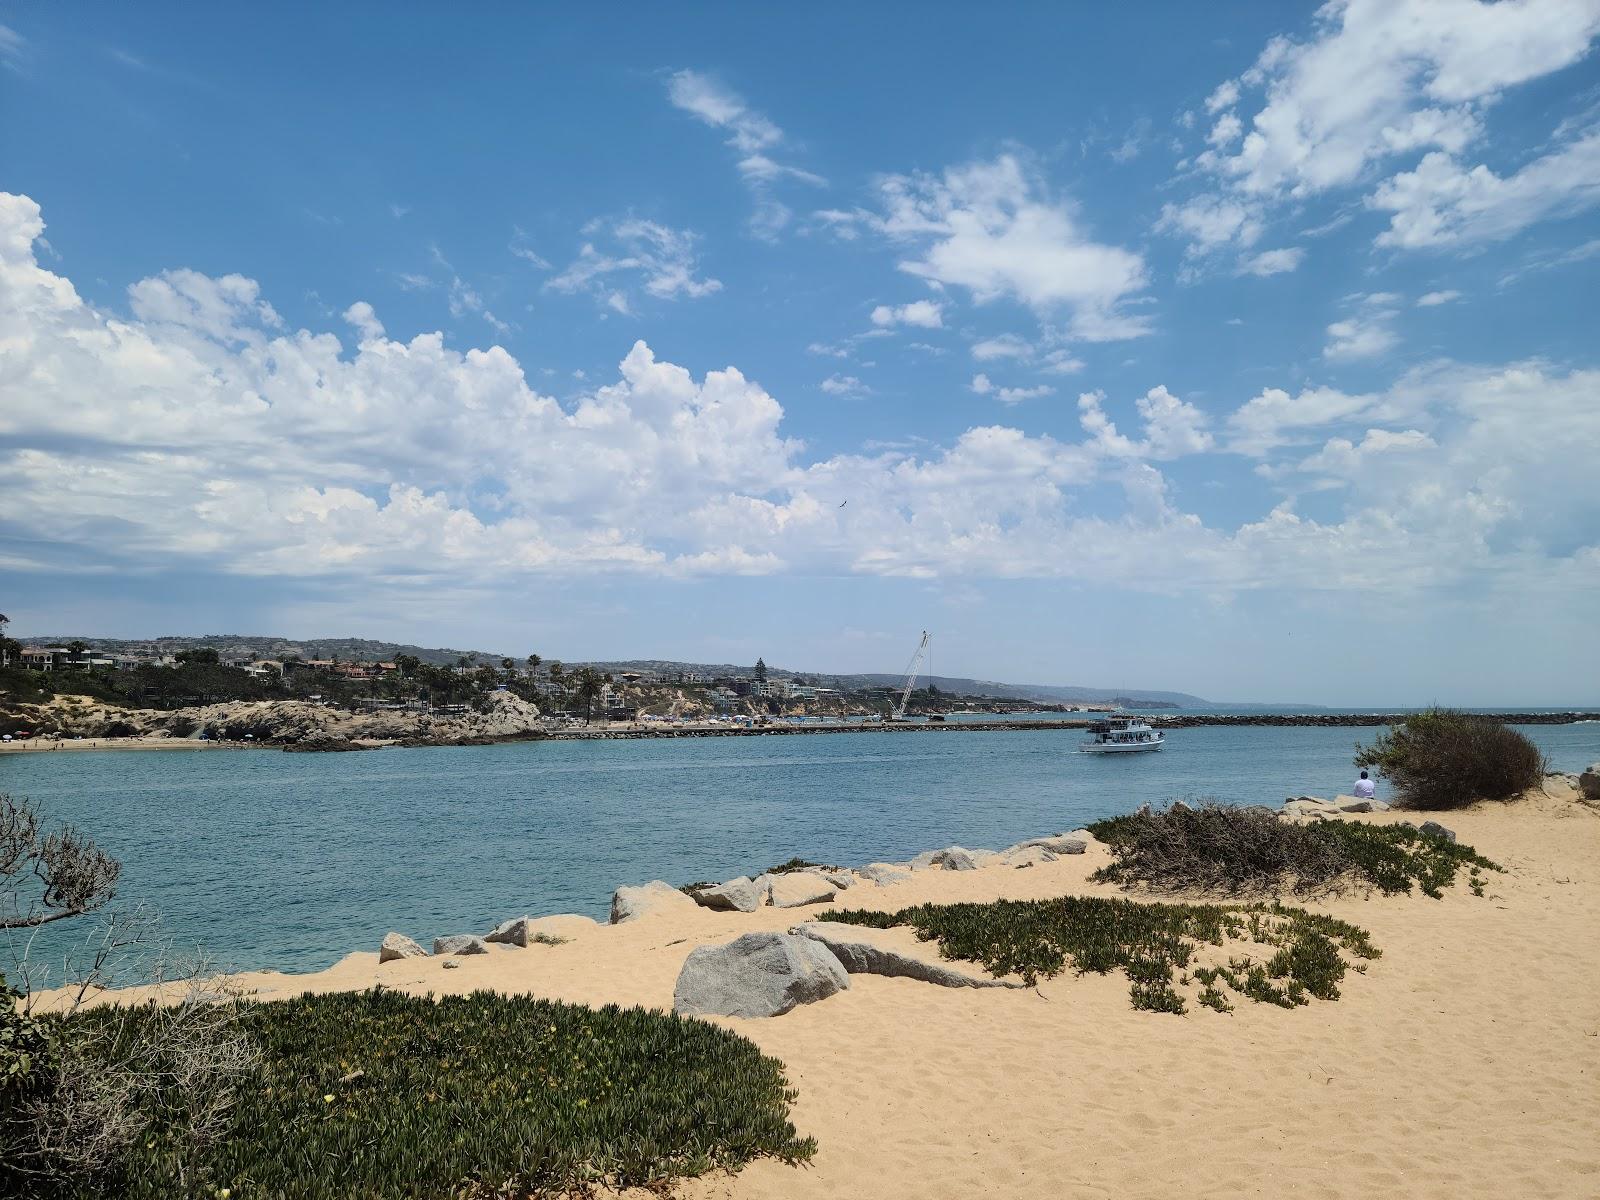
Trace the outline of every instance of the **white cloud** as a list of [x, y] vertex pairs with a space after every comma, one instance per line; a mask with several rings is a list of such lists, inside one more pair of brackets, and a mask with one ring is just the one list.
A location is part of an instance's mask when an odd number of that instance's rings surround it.
[[1305, 251], [1300, 247], [1264, 251], [1244, 261], [1240, 266], [1241, 273], [1264, 277], [1295, 271], [1304, 259]]
[[710, 126], [728, 133], [727, 145], [739, 155], [738, 168], [757, 205], [749, 223], [752, 232], [761, 238], [772, 239], [791, 221], [792, 210], [773, 196], [771, 185], [788, 179], [814, 186], [826, 186], [826, 180], [812, 172], [775, 160], [770, 152], [785, 142], [784, 132], [766, 116], [750, 108], [744, 99], [704, 74], [690, 70], [680, 70], [669, 77], [667, 86], [670, 103]]
[[1026, 304], [1042, 317], [1066, 315], [1072, 335], [1085, 341], [1113, 341], [1147, 334], [1149, 319], [1124, 311], [1124, 302], [1144, 289], [1147, 277], [1142, 257], [1128, 250], [1095, 242], [1080, 227], [1068, 205], [1051, 198], [1014, 155], [1003, 155], [996, 160], [947, 169], [943, 175], [890, 176], [879, 184], [886, 211], [876, 228], [891, 238], [920, 247], [919, 255], [901, 261], [900, 269], [934, 283], [966, 289], [979, 304], [1007, 298]]
[[1297, 467], [1342, 438], [1370, 469], [1317, 521], [1296, 513], [1292, 496], [1263, 516], [1212, 525], [1185, 511], [1154, 461], [1214, 449], [1205, 413], [1159, 386], [1134, 401], [1141, 437], [1119, 434], [1096, 393], [1080, 399], [1081, 441], [993, 425], [970, 428], [947, 444], [812, 457], [785, 433], [779, 401], [733, 367], [696, 376], [635, 343], [612, 381], [565, 405], [530, 388], [523, 365], [501, 347], [453, 351], [437, 333], [396, 339], [362, 301], [345, 311], [360, 340], [354, 348], [327, 331], [284, 328], [251, 281], [171, 272], [132, 286], [127, 312], [96, 308], [37, 260], [40, 212], [27, 197], [0, 196], [0, 485], [7, 500], [0, 547], [10, 569], [242, 575], [360, 587], [371, 604], [441, 582], [505, 592], [527, 573], [852, 573], [924, 578], [1056, 577], [1121, 587], [1221, 595], [1254, 588], [1399, 590], [1507, 580], [1523, 593], [1600, 587], [1594, 513], [1600, 505], [1600, 371], [1555, 371], [1540, 365], [1431, 368], [1369, 395], [1266, 389], [1227, 419], [1228, 448], [1265, 457], [1290, 446], [1283, 466]]
[[881, 327], [903, 325], [924, 328], [943, 328], [943, 307], [934, 301], [921, 300], [898, 306], [880, 305], [872, 309], [871, 318], [874, 325]]
[[821, 390], [827, 394], [841, 396], [862, 396], [870, 393], [871, 389], [855, 376], [839, 374], [835, 373], [823, 381], [820, 385]]
[[1040, 368], [1047, 373], [1064, 375], [1079, 373], [1086, 366], [1085, 362], [1063, 348], [1046, 352]]
[[970, 390], [979, 395], [989, 395], [994, 389], [994, 385], [986, 373], [978, 373], [973, 376], [970, 385]]
[[1001, 402], [1009, 405], [1054, 394], [1055, 389], [1047, 385], [1037, 385], [1032, 387], [1001, 387], [994, 393]]
[[717, 279], [700, 277], [696, 247], [697, 235], [687, 230], [676, 230], [651, 221], [629, 218], [610, 222], [590, 221], [583, 232], [592, 235], [608, 235], [616, 245], [615, 252], [601, 251], [594, 242], [585, 242], [574, 262], [544, 284], [546, 288], [567, 294], [588, 292], [621, 313], [630, 311], [628, 293], [613, 282], [617, 276], [635, 276], [646, 293], [659, 299], [702, 298], [720, 291], [723, 285]]
[[1461, 292], [1451, 289], [1432, 291], [1419, 297], [1416, 302], [1417, 307], [1432, 307], [1439, 306], [1454, 302], [1461, 297]]
[[[1493, 231], [1540, 218], [1576, 204], [1582, 189], [1569, 180], [1587, 174], [1587, 163], [1555, 162], [1512, 185], [1457, 166], [1457, 159], [1484, 134], [1486, 112], [1506, 90], [1558, 71], [1585, 57], [1600, 26], [1598, 0], [1520, 0], [1495, 4], [1472, 0], [1332, 0], [1319, 10], [1309, 39], [1274, 37], [1241, 79], [1222, 84], [1207, 103], [1208, 112], [1221, 115], [1210, 133], [1211, 147], [1193, 158], [1196, 171], [1221, 183], [1223, 195], [1208, 191], [1170, 206], [1162, 227], [1186, 235], [1200, 253], [1232, 240], [1245, 246], [1274, 207], [1361, 185], [1395, 159], [1422, 153], [1435, 162], [1416, 180], [1404, 173], [1380, 187], [1374, 202], [1397, 213], [1384, 243], [1405, 247], [1479, 236], [1504, 236]], [[1243, 140], [1237, 140], [1235, 107], [1245, 114]]]
[[1303, 473], [1329, 477], [1347, 483], [1358, 483], [1369, 479], [1373, 470], [1393, 470], [1392, 466], [1376, 466], [1370, 460], [1379, 455], [1391, 455], [1412, 451], [1436, 449], [1438, 445], [1433, 438], [1418, 430], [1391, 431], [1369, 428], [1359, 444], [1343, 437], [1329, 439], [1318, 452], [1300, 461], [1295, 469]]
[[1380, 185], [1369, 200], [1371, 207], [1391, 213], [1390, 226], [1377, 237], [1377, 245], [1408, 249], [1428, 248], [1506, 239], [1541, 220], [1571, 215], [1600, 203], [1600, 134], [1597, 130], [1501, 178], [1483, 164], [1468, 170], [1448, 154], [1437, 152], [1426, 155], [1414, 170], [1397, 174]]
[[1023, 339], [1013, 334], [1002, 334], [995, 337], [981, 340], [972, 344], [970, 351], [973, 358], [983, 362], [999, 359], [1027, 359], [1033, 355], [1033, 346]]
[[1399, 340], [1389, 323], [1389, 317], [1383, 313], [1369, 317], [1355, 317], [1332, 323], [1327, 328], [1328, 341], [1322, 352], [1326, 359], [1344, 361], [1361, 360], [1379, 357], [1395, 347]]

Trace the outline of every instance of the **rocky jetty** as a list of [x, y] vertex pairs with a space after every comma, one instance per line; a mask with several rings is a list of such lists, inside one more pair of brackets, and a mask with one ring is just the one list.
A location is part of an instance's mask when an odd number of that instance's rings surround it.
[[308, 751], [339, 751], [367, 749], [382, 745], [472, 745], [544, 737], [539, 709], [511, 692], [487, 693], [480, 709], [450, 716], [401, 711], [352, 712], [308, 701], [243, 701], [168, 710], [127, 709], [78, 697], [59, 697], [45, 705], [31, 706], [25, 715], [33, 729], [66, 737], [101, 738], [154, 737], [204, 739], [216, 742], [245, 742]]

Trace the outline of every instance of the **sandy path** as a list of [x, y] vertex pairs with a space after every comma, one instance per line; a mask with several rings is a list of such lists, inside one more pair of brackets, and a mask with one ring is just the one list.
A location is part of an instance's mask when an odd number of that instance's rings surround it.
[[[1363, 975], [1347, 975], [1341, 1000], [1289, 1011], [1240, 1000], [1231, 1016], [1194, 1007], [1182, 1018], [1133, 1011], [1122, 977], [1058, 977], [1034, 991], [948, 990], [908, 981], [854, 976], [850, 992], [772, 1020], [724, 1022], [784, 1061], [799, 1093], [793, 1120], [821, 1143], [814, 1164], [801, 1170], [761, 1161], [738, 1175], [690, 1182], [686, 1197], [1146, 1197], [1263, 1196], [1574, 1197], [1600, 1194], [1600, 815], [1567, 800], [1478, 809], [1445, 818], [1463, 839], [1510, 868], [1477, 899], [1462, 884], [1443, 899], [1350, 897], [1311, 906], [1366, 926], [1384, 955]], [[692, 946], [755, 928], [786, 928], [814, 910], [766, 910], [750, 915], [691, 912], [584, 931], [569, 944], [462, 958], [459, 970], [428, 959], [377, 965], [375, 953], [354, 954], [319, 975], [246, 974], [239, 981], [269, 997], [382, 983], [409, 991], [457, 992], [490, 987], [582, 1002], [668, 1006], [679, 965]], [[1085, 880], [1104, 852], [1092, 845], [1089, 854], [1027, 869], [923, 873], [902, 885], [847, 894], [854, 906], [887, 907], [934, 900], [1113, 893]]]

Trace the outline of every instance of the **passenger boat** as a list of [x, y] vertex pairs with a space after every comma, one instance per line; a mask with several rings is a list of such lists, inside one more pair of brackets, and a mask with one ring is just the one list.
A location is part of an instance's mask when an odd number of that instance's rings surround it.
[[1164, 743], [1164, 732], [1152, 728], [1144, 719], [1134, 717], [1112, 717], [1089, 726], [1090, 737], [1078, 746], [1081, 753], [1124, 753], [1162, 750]]

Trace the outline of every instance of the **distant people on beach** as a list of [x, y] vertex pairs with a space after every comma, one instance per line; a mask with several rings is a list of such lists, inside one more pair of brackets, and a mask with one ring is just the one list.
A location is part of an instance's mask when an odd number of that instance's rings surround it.
[[1375, 791], [1375, 785], [1367, 770], [1362, 770], [1353, 790], [1354, 796], [1361, 799], [1370, 799], [1374, 797]]

